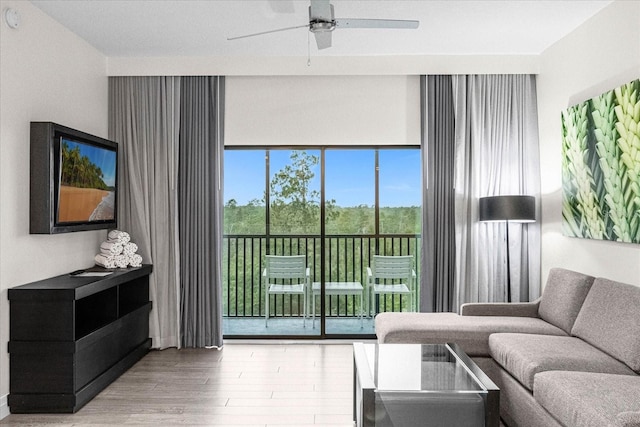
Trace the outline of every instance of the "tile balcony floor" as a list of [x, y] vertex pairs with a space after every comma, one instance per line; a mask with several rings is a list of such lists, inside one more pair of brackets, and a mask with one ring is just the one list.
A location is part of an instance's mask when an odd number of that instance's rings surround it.
[[[303, 326], [303, 321], [301, 317], [288, 318], [277, 317], [273, 318], [269, 318], [268, 327], [265, 327], [265, 319], [256, 317], [252, 318], [246, 317], [225, 317], [223, 320], [223, 333], [225, 337], [230, 336], [269, 336], [267, 335], [279, 336], [283, 335], [290, 336], [314, 336], [319, 337], [320, 331], [320, 320], [317, 316], [314, 329], [311, 318], [307, 319], [306, 326]], [[365, 317], [361, 326], [360, 317], [352, 317], [332, 318], [330, 317], [326, 319], [326, 333], [340, 335], [371, 337], [375, 335], [374, 319]]]

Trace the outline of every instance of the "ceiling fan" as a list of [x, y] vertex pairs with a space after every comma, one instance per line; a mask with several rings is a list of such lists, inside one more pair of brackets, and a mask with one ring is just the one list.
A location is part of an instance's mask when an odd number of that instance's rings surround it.
[[336, 19], [334, 16], [334, 9], [328, 0], [310, 0], [309, 15], [309, 23], [307, 24], [266, 31], [228, 38], [227, 40], [233, 40], [295, 29], [299, 28], [308, 27], [310, 32], [314, 34], [318, 49], [324, 49], [331, 46], [331, 34], [333, 30], [345, 28], [374, 28], [397, 29], [414, 29], [419, 27], [419, 21], [415, 20], [364, 19]]

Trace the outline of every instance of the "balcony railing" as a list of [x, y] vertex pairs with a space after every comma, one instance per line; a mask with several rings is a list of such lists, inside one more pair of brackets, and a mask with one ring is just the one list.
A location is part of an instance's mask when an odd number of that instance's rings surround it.
[[[262, 275], [265, 255], [305, 255], [311, 272], [312, 281], [318, 282], [322, 281], [321, 260], [321, 244], [323, 238], [316, 235], [275, 236], [245, 235], [225, 235], [223, 241], [223, 315], [227, 317], [264, 317], [264, 279]], [[325, 282], [348, 281], [357, 281], [366, 286], [366, 269], [369, 265], [373, 255], [412, 255], [417, 276], [415, 283], [419, 283], [420, 235], [333, 235], [324, 237], [325, 251]], [[327, 295], [325, 315], [332, 317], [354, 317], [359, 315], [359, 299], [350, 295]], [[302, 297], [289, 295], [274, 295], [274, 301], [270, 303], [270, 317], [295, 317], [302, 316]], [[396, 295], [382, 296], [378, 302], [377, 311], [400, 311], [407, 308], [408, 302]], [[315, 313], [321, 313], [318, 299]]]

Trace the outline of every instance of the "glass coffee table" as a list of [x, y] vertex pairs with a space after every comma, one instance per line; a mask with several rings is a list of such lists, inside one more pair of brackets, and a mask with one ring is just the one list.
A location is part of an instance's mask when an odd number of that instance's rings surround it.
[[461, 426], [470, 427], [499, 427], [499, 389], [461, 349], [457, 344], [376, 344], [354, 343], [354, 418], [357, 427], [383, 427], [416, 426], [439, 427]]

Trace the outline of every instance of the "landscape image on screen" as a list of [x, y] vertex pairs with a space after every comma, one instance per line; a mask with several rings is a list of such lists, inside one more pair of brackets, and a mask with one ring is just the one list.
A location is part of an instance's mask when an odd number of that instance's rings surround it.
[[63, 137], [60, 146], [60, 178], [58, 212], [58, 223], [103, 221], [114, 220], [115, 216], [116, 151], [68, 139]]

